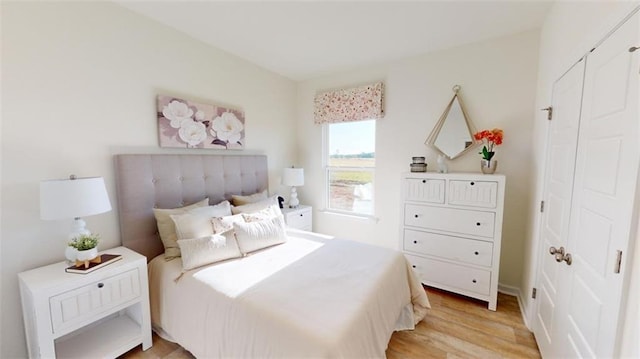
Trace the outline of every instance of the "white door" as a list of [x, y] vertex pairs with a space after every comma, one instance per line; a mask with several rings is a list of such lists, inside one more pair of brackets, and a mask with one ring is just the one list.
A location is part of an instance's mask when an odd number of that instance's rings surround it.
[[[586, 65], [572, 195], [570, 200], [568, 236], [557, 240], [549, 234], [564, 230], [565, 213], [556, 208], [557, 218], [551, 218], [554, 214], [547, 212], [543, 220], [542, 246], [552, 245], [554, 239], [571, 258], [561, 256], [558, 263], [545, 247], [538, 270], [538, 283], [541, 293], [537, 298], [538, 304], [534, 329], [543, 357], [613, 357], [616, 353], [616, 342], [619, 338], [620, 308], [627, 265], [632, 223], [635, 213], [636, 187], [640, 157], [639, 115], [640, 51], [630, 52], [629, 48], [639, 45], [639, 19], [640, 15], [636, 14], [586, 57]], [[552, 197], [551, 177], [557, 169], [549, 168], [547, 192]], [[618, 268], [619, 258], [623, 264]], [[552, 159], [549, 166], [558, 160]]]
[[573, 187], [576, 154], [585, 64], [584, 58], [573, 67], [554, 84], [552, 105], [553, 113], [552, 120], [549, 124], [545, 178], [544, 208], [541, 232], [541, 250], [546, 252], [539, 257], [538, 272], [537, 312], [533, 328], [542, 356], [551, 356], [560, 349], [556, 348], [558, 327], [555, 319], [559, 314], [557, 296], [562, 284], [560, 266], [553, 255], [548, 254], [549, 248], [566, 248], [569, 230], [571, 199]]
[[[631, 47], [640, 46], [639, 26], [640, 14], [636, 14], [619, 28], [587, 57], [582, 113], [581, 117], [569, 237], [566, 249], [572, 255], [573, 265], [561, 264], [562, 270], [568, 272], [566, 304], [560, 304], [567, 310], [562, 315], [563, 357], [614, 357], [619, 322], [625, 269], [629, 255], [629, 245], [637, 195], [636, 187], [640, 157], [639, 115], [640, 51], [630, 52]], [[622, 267], [618, 268], [619, 258], [622, 262]]]

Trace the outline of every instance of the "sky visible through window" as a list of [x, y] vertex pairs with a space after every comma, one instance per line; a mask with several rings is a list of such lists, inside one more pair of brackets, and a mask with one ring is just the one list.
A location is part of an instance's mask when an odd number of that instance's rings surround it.
[[359, 121], [333, 124], [329, 126], [330, 151], [330, 155], [344, 155], [366, 153], [375, 152], [375, 120], [369, 120], [365, 121]]

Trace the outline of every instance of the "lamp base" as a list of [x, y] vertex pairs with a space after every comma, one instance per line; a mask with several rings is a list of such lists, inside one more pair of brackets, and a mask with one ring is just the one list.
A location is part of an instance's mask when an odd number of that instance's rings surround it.
[[295, 186], [291, 186], [291, 191], [289, 203], [289, 208], [297, 208], [299, 205], [299, 201], [297, 197], [297, 191]]

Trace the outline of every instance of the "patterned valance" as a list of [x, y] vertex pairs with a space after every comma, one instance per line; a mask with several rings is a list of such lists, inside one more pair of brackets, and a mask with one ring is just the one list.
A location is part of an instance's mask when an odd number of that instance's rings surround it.
[[314, 101], [314, 122], [317, 124], [332, 123], [356, 121], [374, 119], [380, 119], [384, 117], [383, 100], [383, 82], [376, 83], [352, 88], [336, 90], [322, 93], [316, 95]]

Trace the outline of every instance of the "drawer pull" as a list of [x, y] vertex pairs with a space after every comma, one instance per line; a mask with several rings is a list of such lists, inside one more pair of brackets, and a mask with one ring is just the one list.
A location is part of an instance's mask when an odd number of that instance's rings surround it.
[[417, 218], [418, 218], [418, 214], [415, 214], [414, 217]]
[[97, 284], [98, 288], [103, 288], [104, 287], [104, 283], [99, 283]]
[[412, 265], [412, 268], [416, 268], [416, 265]]
[[302, 215], [304, 214], [299, 214], [300, 217], [304, 216]]
[[476, 222], [476, 226], [480, 226], [482, 224], [480, 222]]
[[415, 244], [417, 244], [417, 241], [415, 240], [412, 242]]
[[475, 279], [472, 280], [473, 283], [477, 283], [477, 280]]
[[475, 255], [479, 255], [479, 252], [477, 251], [474, 252]]
[[473, 186], [475, 185], [475, 182], [471, 181], [473, 182], [470, 182], [470, 185]]
[[426, 183], [426, 180], [424, 179], [423, 178], [422, 183]]

